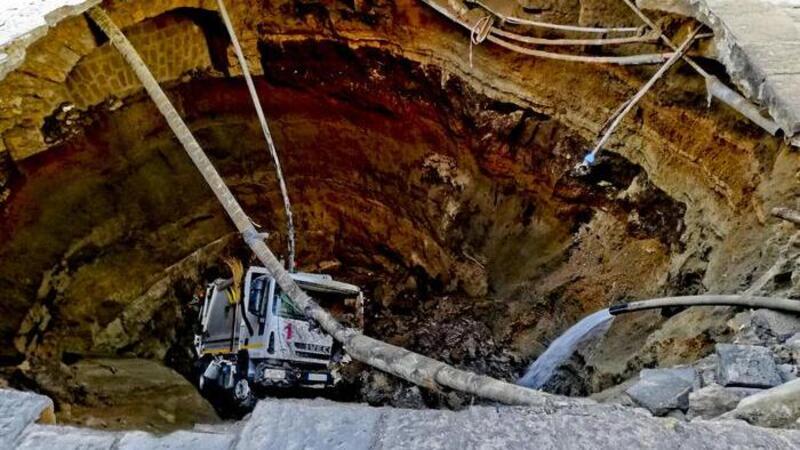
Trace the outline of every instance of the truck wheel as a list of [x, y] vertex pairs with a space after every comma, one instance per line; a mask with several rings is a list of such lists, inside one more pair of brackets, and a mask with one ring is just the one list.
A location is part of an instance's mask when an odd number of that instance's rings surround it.
[[234, 397], [239, 407], [249, 411], [255, 406], [256, 398], [251, 388], [247, 379], [241, 379], [234, 385]]

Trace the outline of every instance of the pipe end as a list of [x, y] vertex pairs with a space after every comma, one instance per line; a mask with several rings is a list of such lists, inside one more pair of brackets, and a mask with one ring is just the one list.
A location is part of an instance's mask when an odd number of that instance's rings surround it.
[[617, 315], [623, 313], [627, 311], [629, 307], [629, 303], [622, 303], [624, 304], [615, 305], [609, 308], [609, 314], [613, 315]]

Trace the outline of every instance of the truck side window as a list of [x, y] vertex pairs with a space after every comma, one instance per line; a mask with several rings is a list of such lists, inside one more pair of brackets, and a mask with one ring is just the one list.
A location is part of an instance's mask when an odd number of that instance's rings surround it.
[[294, 304], [285, 293], [276, 286], [276, 300], [273, 305], [273, 313], [275, 313], [276, 306], [278, 310], [277, 315], [283, 318], [295, 319], [300, 320], [304, 320], [305, 316]]
[[249, 296], [248, 311], [253, 314], [259, 316], [263, 315], [263, 310], [262, 305], [265, 300], [264, 297], [269, 284], [267, 275], [263, 275], [254, 279], [251, 284]]

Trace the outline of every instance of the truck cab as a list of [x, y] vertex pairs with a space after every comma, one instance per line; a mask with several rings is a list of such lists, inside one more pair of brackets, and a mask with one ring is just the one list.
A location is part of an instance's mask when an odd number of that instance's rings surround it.
[[[247, 270], [239, 292], [233, 292], [234, 286], [233, 280], [216, 280], [207, 286], [200, 314], [200, 332], [195, 337], [195, 349], [202, 364], [200, 379], [201, 390], [210, 386], [231, 393], [234, 399], [245, 406], [249, 402], [254, 402], [253, 389], [261, 387], [291, 387], [295, 386], [322, 388], [332, 385], [331, 363], [340, 355], [341, 350], [327, 333], [300, 311], [280, 288], [265, 268], [254, 266]], [[327, 275], [304, 273], [292, 273], [292, 279], [313, 298], [353, 327], [363, 325], [363, 294], [357, 286], [336, 281]]]

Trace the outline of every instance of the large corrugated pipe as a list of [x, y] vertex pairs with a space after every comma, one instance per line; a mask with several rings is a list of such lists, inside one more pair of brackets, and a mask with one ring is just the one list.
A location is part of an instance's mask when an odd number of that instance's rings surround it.
[[787, 312], [800, 313], [800, 300], [781, 298], [740, 295], [698, 295], [694, 296], [667, 297], [633, 302], [612, 306], [608, 311], [613, 315], [667, 307], [690, 306], [734, 306], [754, 308], [764, 308]]

